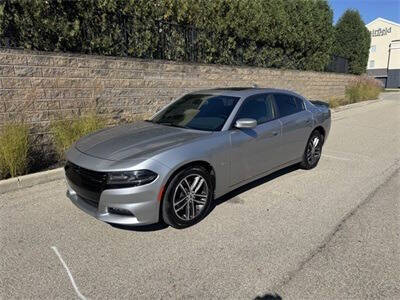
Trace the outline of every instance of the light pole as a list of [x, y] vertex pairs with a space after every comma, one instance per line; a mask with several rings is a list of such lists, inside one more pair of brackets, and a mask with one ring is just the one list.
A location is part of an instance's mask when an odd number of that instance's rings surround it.
[[387, 88], [387, 84], [389, 79], [389, 68], [390, 62], [391, 50], [391, 46], [393, 41], [389, 44], [388, 55], [387, 70], [387, 75], [385, 83], [385, 88]]

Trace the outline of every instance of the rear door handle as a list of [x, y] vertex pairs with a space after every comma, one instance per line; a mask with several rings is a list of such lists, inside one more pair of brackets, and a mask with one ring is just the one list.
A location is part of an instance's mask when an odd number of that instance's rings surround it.
[[278, 131], [274, 131], [272, 132], [273, 136], [276, 136], [280, 133]]

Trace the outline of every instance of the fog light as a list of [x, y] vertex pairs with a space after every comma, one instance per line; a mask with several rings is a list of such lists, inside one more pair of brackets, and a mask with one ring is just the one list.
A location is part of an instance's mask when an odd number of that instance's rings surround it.
[[109, 207], [108, 210], [109, 213], [113, 214], [124, 215], [133, 216], [133, 215], [129, 210], [121, 208]]

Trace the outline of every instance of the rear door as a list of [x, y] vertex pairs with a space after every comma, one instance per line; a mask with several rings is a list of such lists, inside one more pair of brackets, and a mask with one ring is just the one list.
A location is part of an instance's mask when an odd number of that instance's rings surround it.
[[290, 94], [282, 93], [275, 93], [274, 95], [279, 115], [279, 119], [282, 123], [281, 155], [280, 159], [283, 164], [301, 158], [304, 152], [307, 141], [312, 129], [312, 113], [306, 110], [304, 104], [303, 100]]
[[231, 157], [231, 185], [234, 185], [265, 172], [273, 168], [279, 164], [277, 160], [279, 156], [279, 148], [281, 133], [281, 123], [277, 118], [277, 114], [272, 94], [260, 94], [248, 97], [242, 104], [234, 120], [233, 125], [237, 119], [246, 118], [251, 118], [257, 120], [258, 126], [252, 129], [242, 129], [232, 128], [230, 134], [232, 148]]

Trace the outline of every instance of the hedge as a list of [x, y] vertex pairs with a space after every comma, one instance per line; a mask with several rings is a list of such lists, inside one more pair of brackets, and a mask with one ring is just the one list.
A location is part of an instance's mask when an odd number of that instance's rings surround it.
[[330, 61], [333, 53], [334, 37], [334, 28], [332, 24], [333, 13], [326, 0], [152, 0], [89, 0], [83, 1], [49, 0], [6, 0], [0, 7], [0, 35], [3, 40], [8, 37], [12, 46], [38, 50], [89, 53], [118, 56], [129, 56], [141, 58], [158, 58], [176, 60], [186, 60], [210, 63], [233, 64], [243, 64], [267, 67], [323, 71]]

